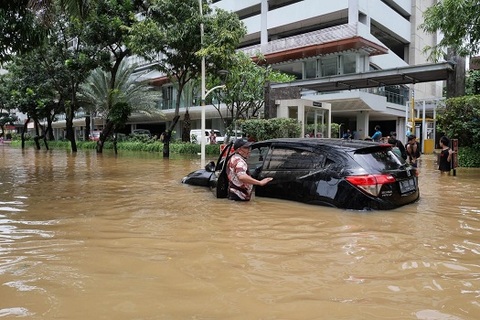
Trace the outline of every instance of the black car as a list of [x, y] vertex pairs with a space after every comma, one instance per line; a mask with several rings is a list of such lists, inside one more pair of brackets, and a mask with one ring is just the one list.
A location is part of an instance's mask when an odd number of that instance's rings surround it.
[[[251, 147], [251, 154], [247, 161], [250, 175], [258, 179], [273, 177], [271, 182], [262, 187], [256, 186], [255, 192], [256, 196], [277, 198], [333, 207], [358, 210], [381, 209], [393, 209], [419, 200], [418, 171], [393, 152], [391, 145], [368, 141], [335, 139], [309, 138], [286, 138], [268, 140], [254, 143]], [[211, 162], [205, 168], [191, 173], [182, 179], [182, 183], [212, 187], [218, 197], [226, 197], [226, 171], [225, 160], [232, 151], [230, 144], [221, 154], [216, 164]]]

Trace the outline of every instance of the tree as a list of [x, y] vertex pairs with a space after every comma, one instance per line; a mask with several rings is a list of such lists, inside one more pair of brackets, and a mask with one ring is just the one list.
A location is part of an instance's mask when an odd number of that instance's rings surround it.
[[43, 25], [49, 25], [55, 19], [54, 6], [58, 5], [64, 8], [69, 15], [70, 16], [78, 18], [82, 18], [87, 14], [90, 1], [88, 0], [27, 0], [27, 6], [37, 14], [41, 19]]
[[5, 137], [5, 125], [10, 124], [12, 126], [17, 119], [17, 117], [16, 116], [5, 112], [0, 112], [0, 127], [1, 131], [0, 134], [0, 138]]
[[[136, 65], [128, 65], [125, 61], [120, 64], [112, 87], [112, 73], [99, 68], [95, 69], [90, 75], [85, 83], [82, 84], [80, 88], [79, 101], [87, 108], [102, 116], [105, 120], [106, 124], [106, 128], [101, 134], [101, 138], [105, 141], [111, 133], [116, 133], [120, 129], [124, 127], [129, 117], [132, 113], [161, 114], [156, 105], [161, 95], [160, 91], [156, 91], [145, 82], [138, 81], [143, 74], [132, 75], [136, 68]], [[114, 142], [116, 142], [116, 134], [114, 134]], [[106, 132], [107, 136], [102, 137]]]
[[24, 0], [6, 1], [0, 2], [0, 63], [10, 60], [12, 56], [25, 53], [43, 44], [50, 34], [50, 29], [54, 21], [58, 7], [65, 9], [69, 16], [75, 17], [80, 19], [86, 14], [90, 1], [88, 0]]
[[466, 79], [466, 94], [469, 95], [479, 95], [480, 93], [480, 70], [470, 70]]
[[444, 133], [449, 137], [459, 139], [459, 146], [469, 146], [480, 150], [480, 95], [469, 96], [447, 99], [445, 105], [445, 107], [437, 109], [437, 115], [436, 119], [437, 123], [437, 129]]
[[[26, 54], [16, 56], [7, 66], [9, 72], [3, 76], [3, 98], [9, 109], [17, 109], [27, 115], [28, 121], [33, 120], [35, 126], [36, 134], [34, 137], [36, 143], [37, 149], [40, 149], [39, 139], [43, 139], [48, 150], [47, 138], [52, 137], [52, 123], [56, 114], [64, 110], [59, 106], [58, 95], [52, 81], [48, 73], [48, 69], [42, 61], [43, 54], [37, 48]], [[27, 122], [24, 126], [24, 131], [22, 134], [22, 147], [24, 143]], [[47, 126], [42, 126], [40, 122], [45, 119], [47, 122]]]
[[[108, 77], [110, 90], [114, 91], [117, 84], [117, 74], [122, 63], [131, 53], [131, 51], [126, 42], [130, 31], [138, 22], [136, 14], [144, 10], [144, 6], [143, 1], [137, 0], [132, 1], [112, 0], [100, 0], [90, 3], [88, 15], [83, 20], [81, 24], [83, 28], [80, 39], [85, 43], [92, 47], [96, 48], [96, 58], [99, 65], [111, 75]], [[97, 152], [102, 153], [105, 140], [112, 132], [113, 127], [108, 126], [103, 129], [102, 134], [97, 144]], [[129, 113], [128, 108], [123, 105], [126, 109], [118, 113], [120, 114]], [[114, 105], [109, 105], [107, 109], [113, 112], [115, 107]], [[109, 104], [112, 100], [106, 100]], [[120, 108], [121, 104], [115, 106]]]
[[17, 118], [12, 112], [11, 108], [8, 104], [8, 89], [6, 81], [5, 82], [6, 75], [0, 75], [0, 127], [1, 131], [0, 134], [0, 138], [5, 137], [5, 125], [9, 124], [13, 125]]
[[[226, 59], [234, 53], [246, 31], [245, 27], [236, 14], [217, 9], [214, 13], [205, 0], [202, 1], [202, 9], [203, 15], [200, 14], [199, 2], [195, 0], [155, 0], [144, 20], [133, 27], [130, 34], [129, 45], [135, 53], [142, 56], [151, 61], [155, 61], [155, 68], [167, 75], [169, 79], [178, 86], [174, 120], [165, 133], [164, 146], [164, 157], [169, 157], [169, 137], [178, 120], [182, 91], [186, 84], [192, 79], [199, 78], [201, 71], [201, 60], [203, 56], [207, 62], [207, 72], [214, 73], [224, 67]], [[204, 28], [204, 36], [202, 40], [201, 36], [200, 27], [203, 22]]]
[[77, 95], [80, 85], [86, 78], [90, 71], [94, 69], [98, 64], [98, 52], [95, 47], [84, 41], [85, 33], [88, 30], [83, 22], [67, 15], [62, 7], [57, 7], [56, 16], [51, 27], [51, 36], [47, 45], [41, 48], [42, 52], [39, 59], [48, 66], [47, 73], [56, 89], [58, 95], [58, 99], [64, 108], [66, 127], [66, 138], [70, 141], [72, 152], [77, 152], [77, 148], [73, 123], [76, 113], [80, 107], [77, 99]]
[[271, 119], [251, 119], [242, 121], [242, 129], [249, 137], [249, 138], [254, 140], [259, 141], [277, 138], [299, 138], [301, 131], [301, 124], [297, 120], [289, 118], [275, 118]]
[[480, 20], [478, 12], [479, 0], [444, 0], [438, 2], [424, 12], [424, 23], [419, 26], [426, 32], [433, 34], [440, 32], [443, 34], [443, 38], [437, 45], [425, 47], [424, 51], [429, 53], [429, 60], [436, 61], [444, 57], [446, 50], [451, 49], [457, 54], [461, 56], [474, 56], [480, 51]]
[[10, 60], [12, 56], [30, 51], [33, 48], [41, 44], [48, 33], [48, 28], [41, 24], [35, 12], [29, 9], [29, 0], [17, 0], [15, 1], [4, 1], [0, 2], [0, 63]]
[[[263, 57], [258, 57], [254, 61], [243, 52], [237, 52], [230, 61], [228, 69], [229, 73], [225, 83], [226, 87], [222, 92], [213, 92], [219, 102], [214, 105], [223, 121], [226, 128], [233, 130], [233, 126], [237, 120], [254, 118], [258, 118], [260, 112], [263, 108], [265, 104], [264, 97], [264, 87], [267, 82], [286, 82], [293, 81], [294, 77], [272, 69], [269, 65], [261, 65], [264, 61]], [[213, 76], [210, 80], [210, 86], [218, 85], [223, 80]], [[225, 104], [227, 109], [226, 114], [222, 114], [221, 109], [221, 103]]]

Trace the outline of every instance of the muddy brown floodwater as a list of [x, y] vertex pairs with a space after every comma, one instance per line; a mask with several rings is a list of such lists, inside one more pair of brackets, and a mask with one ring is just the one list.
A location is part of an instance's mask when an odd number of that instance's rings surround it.
[[433, 155], [422, 155], [420, 180], [421, 198], [419, 202], [391, 211], [356, 212], [259, 197], [248, 203], [238, 203], [215, 198], [208, 189], [180, 184], [181, 177], [200, 167], [200, 159], [175, 156], [167, 160], [156, 154], [108, 153], [52, 151], [23, 150], [0, 145], [0, 318], [51, 319], [223, 319], [430, 319], [451, 320], [480, 318], [480, 218], [479, 169], [458, 169], [456, 177], [437, 173]]

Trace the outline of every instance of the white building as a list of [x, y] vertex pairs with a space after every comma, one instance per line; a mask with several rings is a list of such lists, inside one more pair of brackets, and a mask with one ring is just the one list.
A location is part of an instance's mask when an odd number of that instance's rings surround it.
[[[423, 12], [437, 0], [338, 0], [334, 1], [316, 0], [213, 0], [212, 6], [236, 12], [247, 28], [247, 34], [238, 48], [254, 56], [261, 52], [273, 68], [294, 75], [299, 80], [293, 84], [301, 87], [300, 97], [276, 100], [276, 114], [270, 116], [296, 117], [305, 125], [304, 130], [306, 134], [306, 125], [328, 124], [320, 133], [327, 134], [330, 122], [341, 124], [341, 131], [349, 129], [355, 132], [357, 138], [362, 139], [373, 134], [373, 127], [379, 124], [384, 135], [396, 130], [399, 137], [404, 136], [411, 115], [410, 100], [414, 94], [416, 103], [413, 118], [426, 118], [421, 109], [432, 110], [442, 95], [443, 81], [419, 81], [415, 84], [382, 83], [373, 77], [370, 81], [370, 88], [352, 86], [340, 79], [357, 78], [374, 70], [394, 70], [405, 67], [426, 65], [428, 61], [422, 51], [428, 45], [435, 45], [438, 40], [436, 35], [427, 35], [418, 29], [423, 20]], [[173, 86], [160, 81], [156, 84], [162, 86], [163, 98], [159, 106], [168, 118], [160, 120], [150, 119], [146, 121], [132, 117], [131, 127], [148, 129], [156, 134], [166, 129], [174, 116], [175, 94]], [[206, 127], [223, 130], [223, 124], [214, 106], [206, 106]], [[201, 106], [188, 107], [192, 129], [201, 127]], [[419, 137], [431, 138], [432, 124], [424, 121], [421, 129], [415, 131]], [[180, 109], [181, 118], [174, 130], [177, 138], [181, 136], [186, 107]], [[324, 81], [335, 81], [335, 90], [321, 91], [318, 83]], [[160, 74], [153, 74], [151, 78], [163, 79]], [[402, 74], [404, 78], [411, 79], [411, 75]]]
[[[236, 12], [247, 27], [247, 34], [242, 43], [240, 49], [254, 56], [259, 50], [266, 58], [273, 68], [295, 75], [298, 80], [319, 79], [343, 75], [427, 64], [426, 56], [422, 52], [425, 46], [437, 44], [437, 36], [424, 34], [418, 27], [423, 21], [423, 12], [437, 1], [433, 0], [342, 0], [330, 1], [308, 0], [221, 0], [213, 2], [213, 6]], [[371, 135], [376, 124], [380, 125], [385, 136], [391, 131], [406, 132], [406, 112], [409, 108], [409, 103], [414, 91], [415, 101], [437, 101], [442, 95], [443, 81], [404, 85], [395, 85], [383, 86], [379, 82], [375, 88], [357, 89], [339, 85], [338, 90], [324, 93], [303, 88], [301, 99], [330, 104], [332, 121], [357, 132], [357, 137], [362, 138]], [[311, 108], [307, 108], [303, 117], [306, 123], [313, 112]], [[282, 102], [276, 101], [279, 108]]]

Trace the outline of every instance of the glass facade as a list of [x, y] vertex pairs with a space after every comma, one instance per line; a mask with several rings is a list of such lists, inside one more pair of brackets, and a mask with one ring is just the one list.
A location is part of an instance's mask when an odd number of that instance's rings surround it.
[[[303, 62], [303, 79], [313, 79], [328, 76], [357, 73], [362, 71], [357, 69], [357, 58], [361, 59], [364, 57], [357, 53], [352, 53], [350, 54], [345, 54], [319, 58], [315, 59], [308, 60]], [[283, 71], [288, 73], [287, 68], [283, 67], [278, 68]]]

